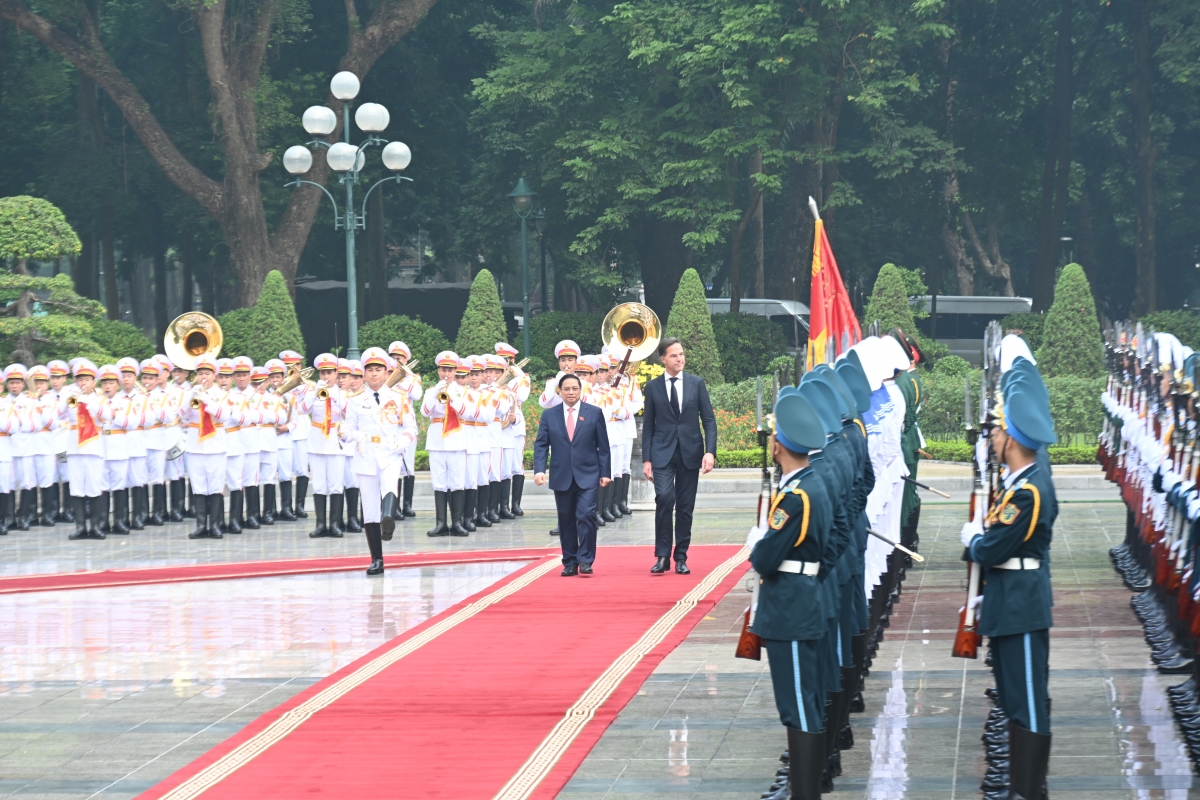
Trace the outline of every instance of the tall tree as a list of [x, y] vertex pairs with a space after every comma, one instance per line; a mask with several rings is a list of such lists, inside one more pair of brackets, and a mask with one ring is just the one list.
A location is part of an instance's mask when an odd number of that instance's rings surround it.
[[1150, 28], [1153, 0], [1132, 0], [1132, 41], [1133, 72], [1131, 86], [1133, 134], [1136, 222], [1136, 244], [1135, 248], [1137, 271], [1135, 312], [1140, 316], [1157, 310], [1157, 250], [1156, 209], [1154, 191], [1154, 173], [1158, 152], [1151, 128], [1151, 99], [1153, 79], [1152, 48], [1150, 40]]

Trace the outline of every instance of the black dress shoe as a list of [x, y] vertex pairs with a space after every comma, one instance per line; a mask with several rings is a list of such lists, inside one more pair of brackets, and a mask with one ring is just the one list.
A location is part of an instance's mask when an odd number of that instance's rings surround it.
[[658, 557], [654, 566], [649, 570], [653, 574], [660, 574], [665, 573], [669, 566], [670, 560], [666, 557]]
[[560, 535], [560, 531], [558, 526], [556, 526], [550, 530], [550, 535], [553, 536], [558, 536]]
[[691, 573], [690, 569], [687, 565], [685, 561], [677, 561], [675, 567], [675, 573], [682, 575], [686, 575]]
[[573, 576], [577, 575], [579, 571], [579, 567], [575, 565], [572, 565], [564, 567], [560, 574], [565, 577]]
[[384, 563], [382, 559], [373, 559], [369, 567], [366, 571], [367, 576], [373, 576], [382, 574], [384, 571]]
[[580, 565], [578, 570], [580, 574], [593, 574], [593, 569], [591, 564], [585, 564]]

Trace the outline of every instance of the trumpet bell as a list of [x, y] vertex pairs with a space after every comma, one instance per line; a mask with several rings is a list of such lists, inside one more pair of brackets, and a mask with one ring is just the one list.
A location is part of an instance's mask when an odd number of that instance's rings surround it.
[[204, 356], [215, 358], [219, 355], [223, 344], [223, 333], [220, 325], [216, 319], [202, 312], [191, 311], [183, 314], [170, 323], [164, 336], [164, 348], [167, 356], [175, 366], [190, 370], [194, 369], [200, 358]]
[[644, 304], [631, 302], [618, 305], [607, 314], [602, 323], [601, 338], [611, 354], [633, 361], [643, 361], [655, 351], [662, 337], [662, 325], [655, 312]]

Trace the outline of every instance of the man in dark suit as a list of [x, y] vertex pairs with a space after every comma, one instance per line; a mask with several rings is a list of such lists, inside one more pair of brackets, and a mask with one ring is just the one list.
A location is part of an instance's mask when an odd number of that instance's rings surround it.
[[[555, 493], [563, 558], [562, 576], [592, 573], [596, 547], [597, 520], [596, 513], [597, 489], [609, 483], [610, 456], [606, 422], [601, 408], [580, 401], [581, 381], [575, 374], [564, 374], [558, 384], [562, 403], [543, 412], [534, 446], [535, 484], [548, 484]], [[554, 469], [547, 479], [547, 462], [552, 450]]]
[[[650, 569], [653, 574], [663, 574], [669, 566], [674, 538], [675, 571], [680, 574], [691, 573], [686, 563], [699, 473], [713, 470], [717, 443], [716, 421], [705, 383], [700, 377], [684, 372], [685, 355], [679, 339], [669, 337], [662, 340], [657, 350], [665, 370], [663, 375], [648, 382], [643, 390], [644, 404], [642, 437], [643, 469], [646, 479], [654, 481], [656, 498], [655, 543], [656, 564]], [[672, 530], [672, 510], [675, 514], [674, 537]], [[704, 431], [701, 439], [701, 423]]]

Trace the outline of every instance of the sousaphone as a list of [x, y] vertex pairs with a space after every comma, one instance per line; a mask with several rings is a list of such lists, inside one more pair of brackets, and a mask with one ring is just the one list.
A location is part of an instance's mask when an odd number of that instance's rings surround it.
[[607, 314], [602, 323], [601, 338], [611, 355], [623, 354], [617, 377], [618, 384], [631, 362], [641, 362], [655, 351], [662, 337], [662, 326], [655, 312], [649, 307], [640, 303], [631, 302], [621, 304], [615, 307]]
[[164, 345], [165, 353], [174, 366], [188, 370], [193, 370], [201, 357], [208, 356], [215, 359], [220, 353], [223, 342], [223, 333], [220, 325], [216, 319], [209, 315], [198, 311], [189, 311], [179, 316], [167, 327], [164, 337]]

